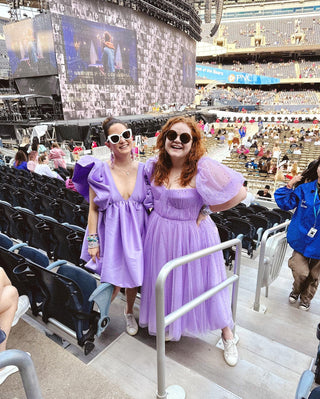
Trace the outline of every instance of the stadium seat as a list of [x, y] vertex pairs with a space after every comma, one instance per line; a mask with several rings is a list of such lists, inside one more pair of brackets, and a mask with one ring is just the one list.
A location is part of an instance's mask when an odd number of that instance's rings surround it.
[[274, 226], [281, 223], [285, 221], [283, 217], [283, 216], [278, 213], [273, 211], [274, 210], [267, 210], [269, 211], [264, 211], [263, 214], [264, 215], [267, 217], [272, 224], [272, 226]]
[[282, 217], [282, 221], [280, 222], [285, 222], [287, 220], [291, 220], [293, 214], [291, 213], [293, 212], [283, 210], [279, 208], [275, 208], [274, 207], [273, 212], [275, 212], [281, 215]]
[[[44, 297], [41, 304], [32, 307], [39, 313], [41, 310], [42, 316], [42, 320], [46, 323], [52, 319], [54, 319], [76, 332], [77, 341], [80, 346], [84, 348], [85, 355], [89, 354], [94, 347], [94, 335], [99, 336], [107, 327], [110, 321], [109, 315], [109, 308], [114, 287], [110, 284], [106, 283], [102, 283], [97, 288], [97, 281], [91, 274], [86, 271], [75, 266], [60, 262], [60, 264], [52, 264], [48, 268], [44, 268], [26, 259], [25, 263], [18, 266], [14, 269], [14, 273], [19, 281], [31, 292], [31, 296], [34, 300], [39, 294], [39, 288]], [[94, 303], [96, 303], [101, 312], [94, 311]]]
[[51, 249], [51, 245], [50, 228], [43, 219], [37, 216], [31, 211], [27, 209], [20, 207], [16, 207], [19, 213], [23, 220], [22, 224], [25, 231], [25, 237], [24, 242], [33, 247], [41, 249], [47, 253], [48, 257], [52, 257], [53, 255], [50, 250]]
[[16, 266], [24, 264], [25, 260], [25, 258], [18, 254], [13, 252], [10, 252], [9, 249], [3, 248], [5, 247], [0, 246], [0, 265], [5, 271], [12, 284], [12, 285], [16, 287], [19, 293], [19, 295], [26, 295], [27, 291], [24, 286], [22, 282], [19, 281], [13, 271]]
[[239, 217], [228, 217], [228, 222], [230, 223], [230, 227], [231, 231], [235, 234], [236, 237], [242, 234], [243, 236], [242, 243], [242, 247], [247, 250], [247, 254], [251, 257], [253, 256], [253, 252], [256, 248], [256, 244], [254, 240], [254, 239], [256, 232], [256, 228], [249, 222], [244, 220]]
[[23, 224], [23, 219], [19, 213], [19, 211], [13, 207], [9, 203], [4, 201], [0, 201], [0, 227], [1, 231], [11, 237], [25, 241], [25, 230]]
[[[225, 242], [235, 238], [235, 234], [233, 233], [231, 229], [226, 226], [216, 223], [217, 228], [220, 236], [221, 242]], [[232, 268], [232, 263], [235, 258], [235, 254], [234, 250], [230, 247], [223, 250], [223, 253], [225, 261], [226, 266], [231, 270]]]
[[6, 235], [2, 233], [0, 233], [0, 246], [6, 249], [8, 249], [13, 246], [13, 241]]
[[48, 239], [50, 240], [50, 252], [55, 260], [64, 259], [78, 266], [83, 265], [80, 257], [85, 231], [79, 227], [77, 231], [69, 225], [65, 225], [60, 223], [52, 218], [45, 215], [38, 214], [36, 216], [43, 220], [45, 224], [49, 229]]

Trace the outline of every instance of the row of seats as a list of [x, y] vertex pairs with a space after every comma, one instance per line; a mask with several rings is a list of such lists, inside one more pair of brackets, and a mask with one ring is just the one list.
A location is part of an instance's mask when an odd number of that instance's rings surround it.
[[82, 266], [83, 262], [80, 258], [82, 243], [84, 238], [85, 230], [78, 226], [67, 223], [61, 223], [49, 216], [41, 214], [35, 214], [31, 211], [25, 208], [18, 207], [14, 207], [7, 202], [0, 200], [0, 231], [18, 240], [26, 242], [30, 245], [45, 251], [50, 259], [65, 259], [78, 266]]
[[77, 225], [82, 227], [86, 227], [87, 223], [89, 209], [89, 205], [80, 194], [68, 189], [60, 184], [60, 180], [42, 176], [33, 174], [31, 178], [29, 173], [29, 178], [24, 176], [22, 172], [26, 171], [11, 172], [17, 169], [3, 167], [5, 168], [0, 168], [0, 200], [8, 202], [14, 206], [20, 206], [29, 209], [35, 213], [40, 213], [45, 214], [54, 218], [60, 222], [65, 222]]
[[[211, 218], [215, 223], [218, 229], [220, 237], [222, 242], [238, 237], [242, 239], [242, 246], [246, 251], [248, 255], [252, 258], [255, 250], [259, 247], [263, 233], [268, 229], [284, 222], [287, 220], [291, 220], [293, 214], [289, 211], [284, 211], [278, 208], [271, 209], [257, 204], [253, 204], [247, 207], [243, 204], [238, 204], [237, 206], [229, 210], [210, 214]], [[231, 269], [234, 258], [234, 252], [231, 248], [224, 250], [224, 256], [226, 265]]]
[[[49, 258], [42, 252], [23, 243], [15, 245], [10, 237], [0, 232], [0, 264], [4, 269], [12, 282], [17, 288], [20, 295], [28, 295], [33, 315], [42, 317], [43, 322], [47, 323], [53, 319], [75, 331], [78, 344], [83, 348], [86, 355], [91, 352], [94, 347], [95, 336], [99, 336], [107, 327], [109, 323], [109, 308], [114, 287], [110, 284], [104, 282], [98, 286], [97, 281], [93, 275], [78, 267], [61, 260], [50, 264]], [[93, 310], [96, 303], [98, 310]]]

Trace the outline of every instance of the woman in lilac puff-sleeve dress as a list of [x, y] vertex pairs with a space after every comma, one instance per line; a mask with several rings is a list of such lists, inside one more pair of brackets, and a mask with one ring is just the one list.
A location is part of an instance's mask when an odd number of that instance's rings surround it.
[[[144, 248], [145, 262], [145, 270], [140, 309], [140, 326], [148, 328], [150, 334], [156, 335], [155, 284], [160, 270], [168, 261], [220, 243], [219, 233], [211, 218], [207, 217], [198, 226], [196, 222], [199, 212], [205, 203], [214, 211], [220, 211], [233, 207], [246, 197], [242, 175], [207, 157], [203, 157], [205, 151], [201, 138], [201, 132], [193, 119], [178, 116], [169, 120], [162, 129], [157, 141], [158, 157], [147, 161], [146, 173], [150, 181], [154, 202], [154, 209], [148, 219]], [[227, 287], [168, 326], [166, 330], [167, 339], [179, 340], [182, 335], [199, 335], [211, 330], [221, 329], [224, 346], [224, 359], [232, 367], [238, 362], [237, 337], [233, 337], [232, 330], [233, 324], [229, 292]], [[226, 279], [225, 265], [222, 251], [215, 253], [174, 269], [168, 276], [165, 287], [165, 314], [168, 314]]]
[[133, 308], [138, 288], [142, 285], [144, 269], [143, 248], [143, 240], [148, 209], [152, 207], [152, 195], [144, 171], [144, 165], [134, 160], [132, 154], [132, 132], [120, 121], [114, 118], [107, 118], [102, 125], [107, 138], [107, 144], [111, 151], [111, 160], [107, 162], [102, 162], [90, 156], [85, 156], [80, 159], [75, 166], [73, 181], [78, 192], [82, 194], [89, 202], [89, 210], [88, 225], [82, 249], [81, 258], [88, 262], [85, 266], [101, 276], [101, 281], [113, 284], [115, 287], [112, 299], [116, 296], [122, 286], [126, 288], [127, 303], [124, 313], [126, 319], [127, 331], [130, 335], [135, 335], [139, 329], [133, 314]]

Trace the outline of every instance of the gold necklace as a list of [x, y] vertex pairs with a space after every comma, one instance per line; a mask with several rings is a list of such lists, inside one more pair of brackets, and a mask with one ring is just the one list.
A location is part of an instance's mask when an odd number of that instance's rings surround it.
[[122, 172], [126, 175], [128, 176], [130, 173], [130, 172], [132, 169], [129, 170], [129, 171], [125, 169], [120, 167], [121, 166], [115, 165], [113, 166], [115, 166]]

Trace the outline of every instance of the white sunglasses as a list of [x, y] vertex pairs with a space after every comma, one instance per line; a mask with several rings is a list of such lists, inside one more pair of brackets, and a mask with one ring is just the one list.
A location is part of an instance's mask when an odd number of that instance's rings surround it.
[[110, 135], [107, 137], [107, 141], [111, 142], [112, 144], [116, 144], [120, 142], [121, 137], [126, 140], [129, 140], [132, 136], [132, 130], [129, 128], [125, 130], [120, 134], [114, 134]]

